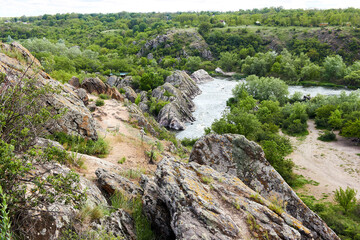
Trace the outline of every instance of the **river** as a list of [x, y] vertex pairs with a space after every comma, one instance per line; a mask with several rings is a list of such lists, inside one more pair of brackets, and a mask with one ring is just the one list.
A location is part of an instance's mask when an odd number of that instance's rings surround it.
[[[186, 129], [177, 133], [176, 135], [178, 139], [189, 138], [197, 138], [203, 136], [205, 127], [210, 127], [214, 120], [220, 118], [226, 108], [226, 102], [232, 95], [232, 89], [240, 82], [245, 82], [245, 80], [231, 81], [227, 79], [222, 79], [216, 78], [212, 81], [198, 85], [202, 92], [203, 93], [194, 98], [194, 102], [196, 106], [196, 110], [193, 114], [196, 120], [196, 121], [186, 124]], [[312, 87], [294, 86], [289, 86], [289, 94], [292, 95], [296, 92], [300, 92], [304, 95], [316, 96], [317, 94], [328, 95], [337, 95], [344, 91], [349, 92], [352, 90], [334, 89], [316, 86]]]

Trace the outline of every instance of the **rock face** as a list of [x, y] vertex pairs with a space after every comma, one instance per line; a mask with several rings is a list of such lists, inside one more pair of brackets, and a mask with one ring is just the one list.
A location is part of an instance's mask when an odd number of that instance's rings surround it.
[[123, 97], [116, 88], [111, 87], [110, 85], [106, 84], [96, 77], [97, 78], [88, 78], [84, 79], [81, 85], [82, 89], [83, 87], [87, 92], [91, 93], [102, 94], [106, 94], [108, 95], [112, 98], [118, 100], [123, 101]]
[[133, 119], [135, 120], [137, 125], [144, 128], [148, 132], [153, 136], [158, 136], [159, 134], [155, 129], [155, 128], [159, 129], [160, 127], [158, 123], [152, 118], [146, 118], [143, 113], [143, 112], [140, 108], [140, 107], [133, 103], [134, 104], [130, 104], [127, 108], [130, 114], [131, 119]]
[[145, 56], [149, 59], [152, 59], [153, 57], [152, 51], [160, 47], [165, 48], [171, 48], [174, 44], [173, 39], [183, 39], [183, 50], [180, 57], [194, 56], [196, 53], [200, 53], [201, 57], [209, 60], [213, 60], [212, 54], [206, 42], [203, 38], [198, 32], [184, 29], [185, 30], [176, 30], [172, 30], [163, 35], [159, 35], [145, 43], [144, 47], [138, 52], [137, 56]]
[[312, 233], [297, 220], [282, 210], [274, 208], [274, 204], [270, 202], [245, 185], [240, 179], [229, 174], [218, 172], [210, 167], [193, 162], [187, 164], [171, 159], [165, 158], [159, 163], [154, 177], [150, 178], [143, 175], [141, 184], [144, 190], [143, 200], [144, 212], [151, 221], [153, 227], [160, 239], [240, 239], [313, 239]]
[[195, 83], [199, 84], [212, 81], [214, 80], [205, 70], [201, 69], [195, 72], [190, 76], [195, 82]]
[[120, 191], [124, 193], [126, 192], [128, 196], [136, 197], [139, 193], [140, 195], [142, 194], [142, 190], [136, 185], [130, 181], [128, 179], [117, 174], [112, 172], [108, 172], [107, 170], [100, 168], [95, 171], [95, 172], [99, 186], [107, 193], [111, 196], [113, 194], [117, 191]]
[[126, 77], [122, 79], [118, 77], [113, 75], [114, 76], [110, 76], [107, 80], [107, 84], [111, 86], [112, 87], [120, 88], [124, 88], [124, 87], [128, 86], [133, 88], [133, 80], [131, 76], [126, 76]]
[[43, 102], [44, 105], [53, 107], [54, 114], [60, 113], [64, 108], [68, 111], [59, 119], [48, 124], [46, 128], [49, 132], [62, 131], [68, 134], [79, 135], [96, 140], [98, 136], [95, 129], [95, 122], [91, 115], [90, 111], [86, 107], [83, 102], [73, 90], [71, 86], [66, 84], [64, 85], [57, 81], [52, 79], [48, 74], [43, 71], [40, 62], [32, 56], [30, 52], [19, 44], [15, 42], [9, 45], [0, 42], [0, 48], [6, 51], [19, 52], [21, 55], [27, 62], [21, 61], [15, 58], [12, 58], [0, 52], [0, 72], [6, 74], [7, 79], [14, 81], [18, 81], [23, 74], [24, 70], [28, 68], [27, 72], [25, 73], [25, 77], [36, 79], [39, 86], [49, 85], [59, 89], [59, 93], [48, 95]]
[[114, 212], [111, 215], [99, 220], [100, 224], [93, 224], [93, 228], [97, 229], [98, 230], [104, 230], [111, 233], [116, 237], [120, 237], [120, 239], [135, 240], [137, 239], [135, 230], [135, 226], [134, 221], [130, 215], [125, 211], [121, 209]]
[[210, 166], [216, 170], [222, 172], [235, 176], [242, 180], [245, 184], [265, 198], [276, 197], [286, 203], [286, 212], [301, 222], [304, 226], [310, 230], [315, 239], [339, 239], [336, 235], [326, 224], [323, 220], [308, 208], [269, 163], [265, 158], [264, 153], [260, 146], [253, 142], [248, 140], [244, 136], [231, 134], [219, 135], [212, 134], [203, 137], [197, 141], [193, 148], [189, 161]]
[[169, 83], [178, 89], [182, 92], [186, 94], [189, 98], [193, 99], [193, 98], [201, 93], [201, 91], [197, 85], [196, 84], [185, 71], [182, 71], [176, 70], [172, 75], [168, 76], [166, 80], [164, 81]]
[[134, 103], [136, 98], [137, 98], [137, 94], [135, 92], [131, 87], [127, 86], [126, 85], [123, 89], [125, 90], [125, 97], [133, 103]]
[[200, 93], [200, 90], [193, 80], [183, 71], [175, 71], [172, 75], [167, 78], [165, 84], [153, 90], [152, 96], [158, 100], [170, 102], [162, 108], [159, 113], [157, 120], [161, 126], [162, 126], [177, 130], [183, 130], [185, 127], [185, 122], [190, 122], [196, 120], [191, 113], [195, 110], [195, 106], [191, 99]]
[[[27, 215], [23, 218], [27, 220], [28, 224], [25, 229], [27, 239], [41, 240], [58, 239], [61, 234], [61, 232], [67, 228], [75, 217], [78, 211], [70, 204], [67, 205], [62, 202], [59, 202], [55, 197], [55, 202], [50, 204], [46, 207], [47, 211], [30, 210]], [[80, 176], [79, 187], [79, 191], [85, 191], [87, 195], [87, 204], [93, 207], [97, 205], [108, 206], [107, 201], [95, 184]], [[37, 171], [44, 172], [43, 177], [46, 177], [52, 175], [65, 175], [69, 173], [70, 169], [57, 163], [47, 163], [40, 166], [35, 166]], [[33, 226], [30, 229], [29, 226]]]

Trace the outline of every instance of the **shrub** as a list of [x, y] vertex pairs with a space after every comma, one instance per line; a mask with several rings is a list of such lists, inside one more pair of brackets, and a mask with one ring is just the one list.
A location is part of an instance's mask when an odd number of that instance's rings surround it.
[[356, 205], [356, 197], [357, 191], [354, 189], [347, 187], [345, 191], [340, 187], [340, 189], [336, 190], [335, 193], [334, 200], [343, 208], [345, 213], [349, 213], [347, 212]]
[[104, 100], [102, 99], [97, 99], [95, 103], [96, 106], [104, 106], [105, 104]]
[[125, 163], [126, 159], [126, 157], [122, 157], [118, 162], [120, 164], [121, 164]]
[[336, 135], [333, 131], [325, 130], [323, 133], [322, 132], [318, 138], [319, 140], [327, 142], [334, 141], [336, 140]]
[[[0, 93], [0, 130], [1, 134], [0, 139], [0, 186], [3, 190], [2, 197], [2, 210], [7, 204], [8, 217], [6, 217], [6, 213], [2, 211], [2, 216], [6, 218], [10, 217], [13, 225], [21, 228], [23, 223], [33, 216], [29, 214], [29, 210], [40, 209], [44, 212], [49, 211], [50, 204], [56, 201], [63, 202], [66, 204], [72, 203], [76, 208], [86, 199], [86, 195], [78, 190], [79, 176], [75, 173], [71, 171], [66, 174], [61, 174], [44, 176], [44, 172], [39, 170], [34, 166], [45, 164], [54, 161], [63, 161], [62, 157], [67, 155], [59, 155], [60, 152], [49, 149], [40, 150], [33, 147], [35, 138], [43, 133], [43, 127], [50, 119], [59, 117], [59, 114], [52, 118], [50, 112], [53, 109], [44, 108], [41, 102], [45, 100], [44, 97], [57, 91], [49, 86], [39, 87], [35, 80], [30, 80], [21, 78], [14, 81], [14, 78], [9, 79], [4, 75], [0, 73], [0, 86], [2, 86]], [[2, 219], [4, 231], [0, 234], [7, 234], [8, 223], [8, 219]], [[6, 195], [6, 205], [4, 201]]]
[[105, 100], [110, 99], [110, 96], [106, 94], [100, 94], [99, 96], [100, 98]]
[[193, 146], [199, 138], [191, 138], [193, 139], [189, 138], [185, 138], [181, 140], [181, 144], [184, 146]]
[[90, 139], [86, 139], [82, 137], [78, 136], [76, 136], [68, 135], [62, 132], [58, 132], [51, 135], [47, 138], [57, 141], [63, 145], [65, 149], [69, 150], [70, 151], [91, 155], [99, 156], [100, 157], [105, 155], [108, 154], [109, 150], [109, 146], [107, 142], [102, 138], [100, 138], [96, 141], [94, 141]]
[[126, 93], [126, 90], [122, 88], [120, 88], [119, 91], [119, 93], [124, 94]]

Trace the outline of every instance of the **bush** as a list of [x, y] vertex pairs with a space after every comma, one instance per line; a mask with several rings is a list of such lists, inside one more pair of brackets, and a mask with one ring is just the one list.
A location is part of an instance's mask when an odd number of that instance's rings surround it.
[[356, 205], [356, 197], [357, 191], [354, 189], [347, 187], [345, 191], [340, 187], [340, 189], [335, 191], [335, 195], [334, 199], [343, 209], [345, 213], [346, 213]]
[[100, 94], [99, 96], [100, 98], [105, 100], [110, 99], [110, 98], [111, 97], [106, 94]]
[[102, 99], [97, 99], [95, 103], [96, 106], [104, 106], [105, 104], [104, 100]]
[[57, 141], [63, 145], [65, 149], [71, 151], [85, 154], [98, 156], [100, 157], [105, 155], [108, 154], [109, 150], [109, 146], [107, 142], [102, 138], [100, 138], [96, 141], [94, 141], [90, 139], [85, 139], [79, 136], [74, 136], [68, 135], [62, 132], [58, 132], [51, 135], [47, 138]]
[[190, 146], [192, 147], [196, 142], [199, 138], [192, 138], [194, 139], [189, 138], [185, 138], [181, 140], [181, 144], [184, 146]]
[[323, 134], [322, 132], [318, 138], [319, 140], [327, 142], [334, 141], [336, 140], [336, 134], [332, 131], [327, 130], [323, 132]]

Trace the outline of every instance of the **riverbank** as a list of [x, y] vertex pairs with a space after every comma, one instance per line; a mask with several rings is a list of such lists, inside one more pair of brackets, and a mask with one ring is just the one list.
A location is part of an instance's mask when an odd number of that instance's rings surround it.
[[[348, 187], [356, 189], [360, 189], [360, 157], [356, 154], [360, 154], [360, 147], [355, 145], [349, 138], [345, 138], [337, 134], [337, 141], [331, 142], [325, 142], [318, 140], [320, 130], [316, 128], [313, 120], [309, 120], [308, 123], [309, 136], [297, 138], [295, 137], [289, 137], [294, 148], [294, 150], [287, 158], [291, 158], [296, 165], [295, 173], [302, 175], [306, 178], [313, 180], [315, 183], [305, 185], [305, 186], [297, 191], [300, 193], [311, 195], [318, 199], [325, 198], [330, 201], [333, 201], [333, 192], [341, 187], [345, 189]], [[360, 192], [359, 191], [356, 198], [360, 198]]]

